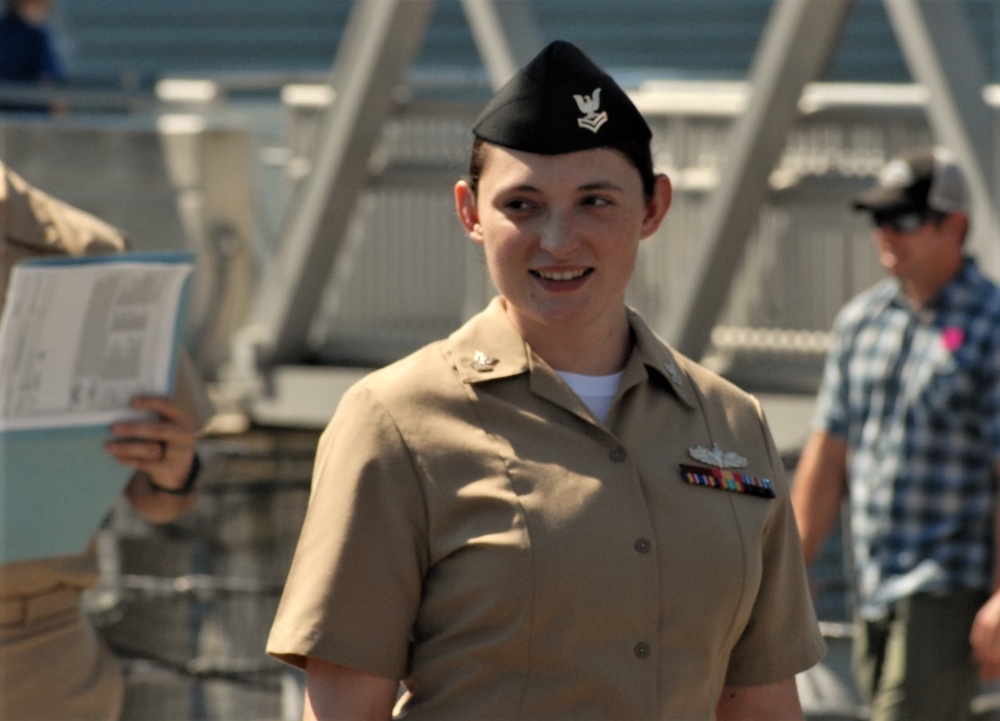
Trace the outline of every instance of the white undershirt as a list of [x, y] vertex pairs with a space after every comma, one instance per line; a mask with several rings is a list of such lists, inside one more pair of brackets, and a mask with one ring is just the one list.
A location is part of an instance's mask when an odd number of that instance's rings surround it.
[[556, 372], [579, 397], [597, 418], [604, 422], [609, 412], [623, 375], [624, 371], [608, 375], [588, 375], [571, 373], [557, 370]]

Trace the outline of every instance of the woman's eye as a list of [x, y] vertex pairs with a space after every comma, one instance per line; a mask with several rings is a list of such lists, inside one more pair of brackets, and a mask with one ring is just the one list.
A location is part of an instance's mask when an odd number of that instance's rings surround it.
[[524, 199], [514, 199], [506, 202], [504, 206], [506, 209], [517, 212], [527, 210], [533, 207], [533, 204]]

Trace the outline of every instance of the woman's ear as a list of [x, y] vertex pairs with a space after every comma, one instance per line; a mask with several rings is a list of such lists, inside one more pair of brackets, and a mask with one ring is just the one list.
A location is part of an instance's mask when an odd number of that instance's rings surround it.
[[454, 190], [456, 213], [466, 232], [472, 240], [478, 243], [483, 243], [482, 229], [479, 220], [475, 194], [467, 181], [461, 180], [456, 183]]
[[642, 226], [642, 238], [646, 238], [656, 232], [669, 210], [672, 200], [672, 185], [668, 177], [661, 173], [656, 176], [652, 195], [646, 205], [646, 210]]

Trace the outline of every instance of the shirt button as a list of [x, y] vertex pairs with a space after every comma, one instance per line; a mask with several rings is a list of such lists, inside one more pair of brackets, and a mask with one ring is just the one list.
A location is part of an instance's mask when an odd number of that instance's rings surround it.
[[612, 462], [617, 463], [623, 463], [626, 459], [626, 453], [625, 449], [621, 448], [616, 448], [609, 452], [609, 457]]
[[634, 546], [635, 550], [641, 554], [645, 554], [649, 552], [652, 547], [652, 543], [648, 539], [644, 538], [640, 538], [635, 541]]
[[640, 642], [635, 645], [634, 650], [635, 656], [640, 659], [645, 659], [650, 655], [651, 649], [648, 643]]

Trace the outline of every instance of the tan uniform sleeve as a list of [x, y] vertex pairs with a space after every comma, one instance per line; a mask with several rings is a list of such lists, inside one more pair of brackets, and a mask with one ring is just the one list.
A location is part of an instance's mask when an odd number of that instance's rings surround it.
[[763, 575], [750, 621], [731, 655], [726, 683], [732, 685], [758, 685], [786, 679], [817, 664], [826, 652], [826, 645], [820, 633], [810, 592], [798, 533], [789, 497], [789, 485], [783, 471], [782, 463], [758, 403], [758, 415], [774, 471], [775, 505], [762, 540], [761, 556]]
[[409, 639], [420, 603], [423, 574], [427, 567], [426, 514], [418, 473], [390, 414], [365, 388], [356, 386], [344, 396], [335, 415], [320, 439], [308, 508], [285, 587], [267, 645], [267, 653], [301, 668], [307, 655], [389, 678], [402, 678], [406, 673]]
[[10, 269], [18, 262], [28, 258], [46, 255], [79, 255], [117, 252], [126, 249], [129, 242], [121, 231], [92, 215], [56, 199], [31, 185], [0, 162], [0, 308], [6, 295]]

